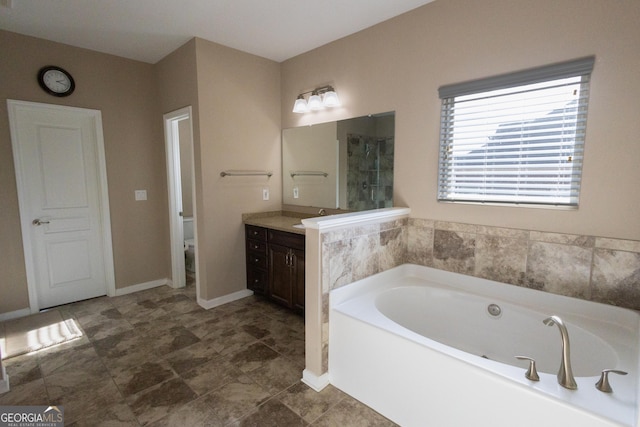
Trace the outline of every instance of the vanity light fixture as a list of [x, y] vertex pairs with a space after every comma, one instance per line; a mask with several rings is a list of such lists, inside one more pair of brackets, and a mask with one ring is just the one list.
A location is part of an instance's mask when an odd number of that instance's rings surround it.
[[[342, 105], [337, 94], [332, 86], [324, 86], [299, 94], [294, 104], [293, 112], [298, 113], [303, 113], [320, 110], [327, 108], [336, 107]], [[310, 94], [308, 101], [305, 99], [304, 94]]]

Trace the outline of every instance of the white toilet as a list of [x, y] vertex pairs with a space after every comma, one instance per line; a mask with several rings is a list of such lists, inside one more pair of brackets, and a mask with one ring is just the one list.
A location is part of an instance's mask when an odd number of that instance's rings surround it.
[[185, 267], [187, 271], [191, 272], [195, 272], [195, 265], [194, 261], [195, 253], [194, 230], [193, 221], [193, 217], [183, 217], [184, 251], [185, 249]]

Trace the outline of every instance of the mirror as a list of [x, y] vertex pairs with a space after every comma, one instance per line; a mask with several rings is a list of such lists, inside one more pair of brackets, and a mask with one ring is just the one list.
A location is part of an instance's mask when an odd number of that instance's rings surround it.
[[388, 112], [349, 119], [283, 130], [282, 141], [283, 165], [283, 204], [358, 211], [393, 206], [393, 179], [395, 112]]

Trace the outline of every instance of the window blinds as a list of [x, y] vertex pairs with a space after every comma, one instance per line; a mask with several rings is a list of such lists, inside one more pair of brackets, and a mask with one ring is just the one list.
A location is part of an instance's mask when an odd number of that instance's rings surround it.
[[439, 91], [442, 99], [439, 168], [438, 199], [442, 201], [577, 206], [579, 197], [588, 101], [589, 79], [595, 58], [591, 57], [578, 60], [460, 84], [441, 87]]

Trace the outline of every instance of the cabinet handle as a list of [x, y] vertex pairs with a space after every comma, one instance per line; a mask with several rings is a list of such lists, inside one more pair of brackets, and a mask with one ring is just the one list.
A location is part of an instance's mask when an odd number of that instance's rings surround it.
[[295, 255], [291, 249], [288, 249], [288, 251], [285, 258], [285, 262], [288, 267], [293, 268], [295, 264]]
[[259, 261], [258, 257], [257, 259], [256, 257], [254, 260], [255, 263], [258, 263]]

